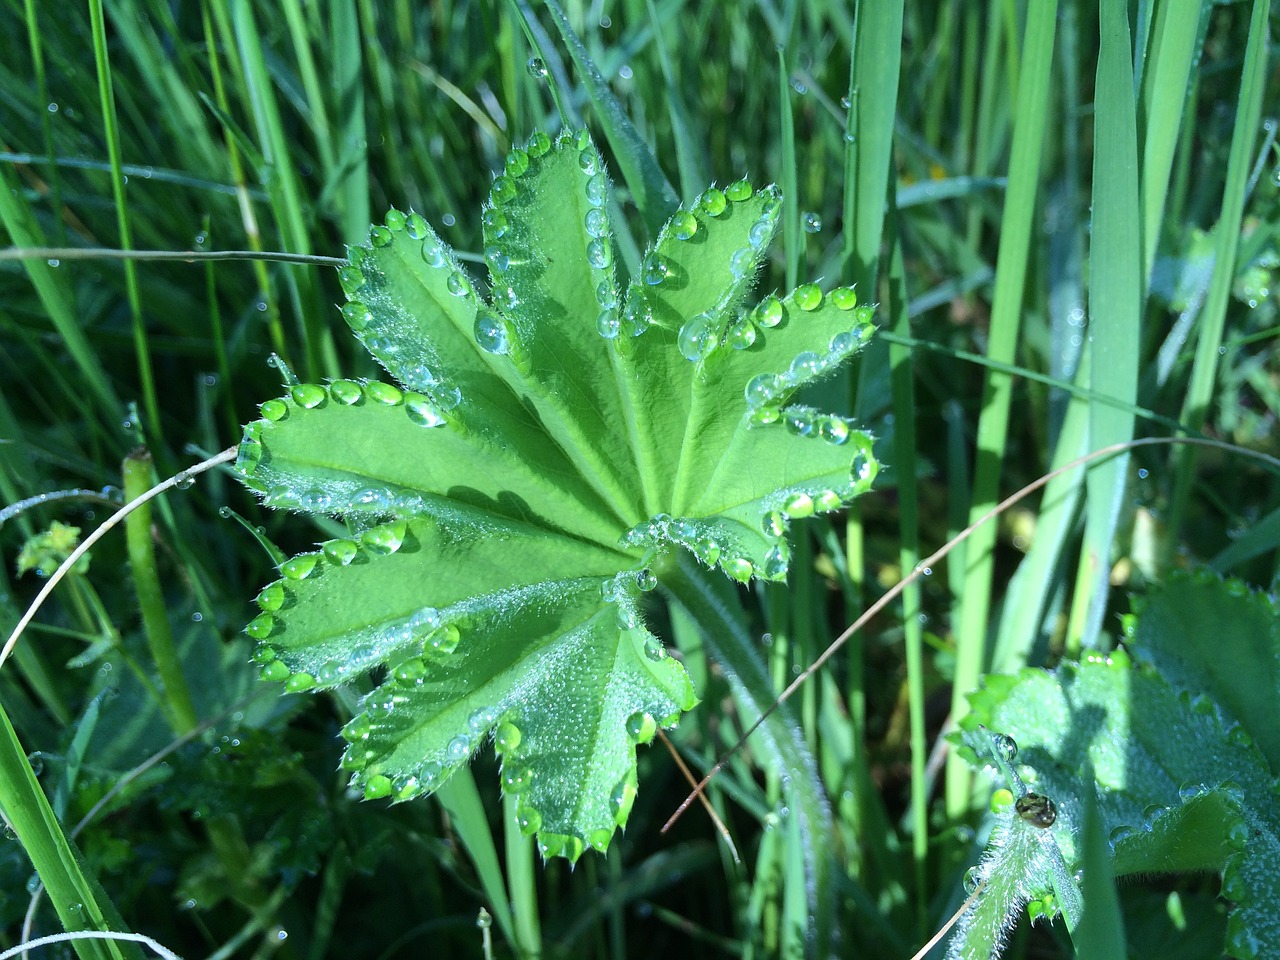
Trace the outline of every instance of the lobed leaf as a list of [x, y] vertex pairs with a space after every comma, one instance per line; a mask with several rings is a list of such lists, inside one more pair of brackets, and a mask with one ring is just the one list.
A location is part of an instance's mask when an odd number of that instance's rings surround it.
[[295, 385], [246, 427], [236, 470], [269, 506], [345, 517], [352, 534], [287, 561], [257, 600], [263, 612], [248, 626], [264, 676], [293, 690], [324, 689], [377, 669], [381, 682], [343, 732], [350, 745], [343, 760], [366, 797], [407, 798], [433, 790], [492, 736], [523, 828], [538, 835], [543, 854], [577, 858], [588, 846], [603, 850], [626, 817], [637, 788], [635, 750], [697, 702], [688, 676], [643, 624], [641, 598], [675, 570], [674, 550], [686, 550], [737, 580], [786, 577], [789, 520], [839, 508], [869, 487], [877, 469], [869, 437], [844, 420], [791, 402], [794, 393], [856, 352], [871, 332], [870, 313], [847, 288], [824, 293], [812, 284], [746, 309], [747, 298], [777, 224], [778, 192], [742, 181], [708, 192], [666, 222], [629, 287], [618, 282], [608, 213], [609, 183], [600, 155], [585, 131], [552, 138], [540, 133], [510, 153], [482, 214], [490, 290], [487, 298], [423, 217], [392, 210], [341, 270], [347, 324], [397, 383], [347, 380]]
[[[1083, 820], [1083, 779], [1092, 764], [1099, 810], [1115, 874], [1212, 869], [1222, 874], [1222, 896], [1231, 903], [1225, 949], [1234, 958], [1270, 956], [1280, 952], [1280, 887], [1273, 868], [1280, 854], [1280, 782], [1263, 749], [1270, 737], [1274, 713], [1276, 689], [1259, 694], [1260, 700], [1241, 700], [1208, 674], [1185, 670], [1205, 642], [1201, 630], [1212, 621], [1215, 650], [1223, 663], [1256, 662], [1263, 675], [1275, 661], [1275, 607], [1237, 582], [1225, 583], [1210, 574], [1180, 575], [1145, 599], [1128, 627], [1136, 664], [1125, 651], [1048, 671], [1027, 669], [1014, 677], [991, 676], [971, 698], [974, 710], [969, 729], [981, 724], [1012, 737], [1017, 742], [1020, 773], [1032, 789], [1054, 799], [1063, 828], [1057, 838], [1070, 870], [1080, 867], [1079, 835]], [[1021, 895], [1034, 900], [1048, 893], [1047, 877], [1025, 883]], [[1237, 701], [1243, 720], [1223, 700]], [[1155, 666], [1174, 665], [1167, 675]]]

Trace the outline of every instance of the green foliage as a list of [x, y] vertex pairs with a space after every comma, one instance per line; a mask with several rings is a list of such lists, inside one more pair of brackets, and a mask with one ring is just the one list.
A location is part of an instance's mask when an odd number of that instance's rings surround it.
[[663, 582], [679, 549], [738, 581], [786, 579], [789, 521], [840, 508], [869, 488], [877, 470], [869, 437], [846, 420], [791, 401], [796, 391], [832, 371], [870, 335], [870, 313], [846, 287], [824, 294], [814, 283], [746, 309], [745, 300], [776, 228], [779, 192], [742, 181], [706, 191], [666, 222], [623, 296], [618, 287], [604, 163], [585, 131], [556, 137], [538, 133], [510, 154], [483, 213], [490, 297], [482, 297], [456, 257], [420, 215], [392, 210], [341, 270], [345, 318], [361, 342], [398, 382], [336, 380], [325, 385], [297, 383], [246, 428], [236, 469], [269, 506], [346, 517], [354, 534], [288, 560], [257, 600], [263, 611], [249, 626], [265, 676], [293, 691], [330, 688], [380, 666], [386, 677], [342, 733], [349, 743], [344, 761], [368, 798], [406, 799], [435, 790], [493, 734], [506, 793], [516, 795], [520, 829], [539, 836], [541, 853], [577, 859], [586, 847], [606, 850], [616, 827], [626, 823], [637, 789], [635, 750], [697, 701], [687, 673], [643, 623], [642, 596]]
[[[1070, 872], [1081, 868], [1081, 838], [1091, 781], [1096, 781], [1098, 811], [1114, 875], [1211, 870], [1222, 874], [1221, 896], [1231, 904], [1224, 950], [1236, 958], [1267, 957], [1280, 950], [1280, 886], [1273, 867], [1280, 855], [1280, 823], [1274, 700], [1280, 657], [1280, 622], [1274, 602], [1240, 583], [1205, 574], [1176, 576], [1147, 596], [1127, 622], [1128, 650], [1061, 665], [1055, 672], [1027, 669], [1014, 677], [988, 676], [973, 697], [965, 741], [972, 744], [979, 724], [1001, 732], [996, 742], [1014, 740], [1022, 778], [1057, 806], [1052, 833]], [[974, 913], [1012, 919], [1023, 902], [1041, 900], [1037, 913], [1052, 915], [1068, 891], [1064, 882], [1035, 857], [1041, 846], [1015, 842], [1031, 830], [1007, 813], [993, 832], [990, 857], [1000, 881], [983, 889]], [[975, 925], [960, 930], [951, 956], [988, 957], [998, 942]]]

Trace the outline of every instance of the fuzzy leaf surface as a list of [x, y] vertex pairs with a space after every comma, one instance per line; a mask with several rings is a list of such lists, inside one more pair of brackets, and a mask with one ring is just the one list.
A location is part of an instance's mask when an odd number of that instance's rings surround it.
[[[1084, 771], [1090, 762], [1096, 779], [1098, 804], [1116, 875], [1212, 869], [1222, 874], [1222, 896], [1231, 903], [1225, 950], [1232, 957], [1260, 957], [1280, 954], [1280, 885], [1273, 867], [1280, 855], [1280, 781], [1264, 750], [1273, 735], [1278, 690], [1240, 679], [1247, 695], [1215, 680], [1206, 663], [1202, 672], [1186, 669], [1211, 646], [1222, 663], [1253, 663], [1263, 677], [1275, 661], [1277, 612], [1272, 602], [1237, 582], [1225, 582], [1210, 574], [1179, 575], [1144, 599], [1126, 627], [1134, 660], [1122, 650], [1107, 659], [1064, 665], [1052, 673], [1029, 668], [1015, 676], [990, 676], [972, 699], [971, 732], [980, 724], [1017, 741], [1017, 768], [1030, 790], [1051, 797], [1057, 808], [1056, 838], [1071, 870], [1078, 869]], [[1034, 901], [1048, 893], [1047, 877], [1028, 878], [1021, 895]]]
[[246, 427], [236, 470], [269, 506], [344, 518], [351, 535], [290, 559], [258, 598], [262, 613], [248, 626], [264, 676], [295, 690], [328, 688], [375, 669], [382, 680], [347, 727], [345, 764], [366, 796], [405, 799], [434, 789], [491, 738], [502, 759], [503, 790], [518, 797], [517, 816], [547, 856], [606, 848], [637, 791], [635, 750], [697, 702], [687, 674], [644, 625], [642, 602], [685, 550], [738, 581], [786, 578], [790, 520], [840, 508], [869, 487], [877, 470], [869, 437], [844, 419], [792, 403], [794, 393], [856, 352], [871, 333], [870, 312], [844, 287], [825, 293], [814, 285], [747, 304], [778, 220], [778, 191], [741, 182], [707, 192], [672, 216], [645, 255], [642, 275], [620, 283], [609, 219], [610, 186], [600, 155], [584, 131], [551, 138], [539, 133], [510, 153], [482, 213], [487, 295], [422, 217], [392, 210], [341, 270], [346, 322], [392, 380], [294, 384]]

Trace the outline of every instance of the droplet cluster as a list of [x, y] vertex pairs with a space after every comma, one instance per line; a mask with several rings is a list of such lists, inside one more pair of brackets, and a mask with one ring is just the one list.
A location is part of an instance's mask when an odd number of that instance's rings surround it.
[[461, 399], [460, 389], [437, 374], [438, 364], [429, 345], [418, 332], [419, 324], [396, 303], [382, 293], [383, 275], [372, 255], [372, 251], [388, 247], [402, 237], [415, 244], [428, 269], [442, 273], [444, 288], [450, 296], [465, 299], [476, 309], [478, 302], [471, 281], [446, 244], [441, 241], [421, 215], [392, 209], [385, 215], [384, 224], [371, 227], [369, 247], [348, 247], [348, 264], [339, 269], [339, 280], [348, 301], [341, 310], [344, 320], [364, 346], [405, 386], [428, 397], [435, 411], [455, 409]]
[[[379, 381], [338, 379], [324, 385], [305, 383], [294, 385], [286, 397], [265, 401], [260, 407], [261, 418], [245, 425], [235, 468], [239, 475], [247, 479], [257, 474], [264, 458], [264, 433], [275, 424], [308, 411], [322, 409], [331, 403], [341, 406], [354, 406], [365, 403], [402, 409], [410, 422], [429, 429], [447, 424], [447, 412], [432, 396]], [[264, 503], [275, 508], [300, 510], [313, 513], [343, 512], [354, 509], [369, 512], [410, 514], [421, 512], [426, 502], [416, 493], [388, 488], [382, 489], [356, 488], [355, 484], [327, 481], [314, 487], [286, 484], [272, 485], [263, 490]]]
[[744, 583], [755, 577], [780, 580], [785, 577], [789, 555], [787, 544], [779, 539], [762, 559], [754, 562], [736, 538], [727, 531], [724, 524], [716, 520], [699, 518], [674, 518], [666, 514], [658, 514], [626, 530], [618, 542], [625, 547], [658, 548], [673, 544], [689, 550], [700, 562], [709, 567], [718, 567], [731, 578]]
[[281, 651], [273, 641], [293, 600], [293, 584], [321, 574], [326, 565], [341, 567], [357, 561], [362, 554], [372, 558], [397, 552], [411, 534], [406, 520], [398, 520], [368, 528], [357, 540], [338, 539], [325, 542], [319, 551], [297, 555], [280, 564], [281, 579], [265, 586], [256, 599], [261, 612], [245, 627], [245, 633], [259, 642], [253, 659], [261, 665], [261, 678], [284, 683], [288, 691], [295, 692], [345, 683], [381, 663], [393, 663], [392, 674], [403, 686], [419, 685], [427, 671], [426, 660], [450, 655], [457, 649], [461, 636], [458, 626], [435, 608], [423, 607], [403, 616], [373, 624], [343, 637], [342, 655], [296, 670], [281, 659]]
[[[785, 408], [785, 404], [799, 388], [833, 370], [865, 344], [873, 332], [871, 307], [839, 306], [838, 301], [848, 302], [842, 295], [854, 296], [849, 288], [839, 288], [825, 297], [839, 309], [854, 310], [854, 326], [832, 336], [824, 352], [804, 351], [795, 356], [786, 370], [776, 373], [761, 373], [745, 384], [744, 392], [750, 424], [757, 425], [773, 423], [786, 417], [788, 426], [799, 435], [813, 436], [838, 444], [847, 443], [851, 430], [850, 421], [801, 408]], [[754, 326], [766, 328], [779, 325], [797, 310], [815, 309], [823, 303], [822, 292], [814, 285], [805, 285], [812, 288], [801, 287], [783, 300], [768, 296], [747, 315]], [[811, 297], [816, 298], [816, 304], [806, 308], [800, 302], [812, 302]]]
[[719, 348], [747, 349], [755, 342], [759, 329], [748, 315], [733, 315], [729, 305], [737, 303], [755, 276], [776, 231], [781, 207], [781, 196], [776, 186], [770, 185], [758, 191], [745, 178], [731, 184], [722, 190], [714, 186], [705, 191], [691, 206], [677, 211], [663, 228], [655, 245], [643, 260], [639, 281], [630, 288], [627, 307], [632, 333], [642, 333], [652, 321], [653, 311], [650, 291], [658, 291], [673, 279], [680, 280], [673, 257], [681, 242], [691, 241], [713, 221], [730, 213], [734, 204], [744, 204], [758, 196], [763, 200], [756, 218], [748, 229], [746, 245], [732, 252], [727, 263], [729, 274], [723, 295], [717, 302], [701, 312], [684, 320], [678, 331], [677, 346], [683, 356], [692, 362], [703, 361]]

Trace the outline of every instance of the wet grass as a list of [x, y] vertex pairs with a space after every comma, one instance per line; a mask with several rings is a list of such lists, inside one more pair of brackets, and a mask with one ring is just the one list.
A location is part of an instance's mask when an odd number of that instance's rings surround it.
[[[1013, 489], [1090, 449], [1132, 437], [1202, 432], [1275, 454], [1280, 392], [1275, 354], [1278, 203], [1274, 75], [1244, 54], [1269, 27], [1266, 6], [1140, 3], [1133, 23], [1113, 3], [959, 4], [797, 4], [570, 3], [564, 12], [604, 85], [587, 84], [549, 9], [480, 3], [118, 2], [61, 8], [11, 0], [0, 13], [0, 246], [272, 251], [340, 256], [389, 205], [419, 210], [456, 249], [480, 256], [479, 209], [508, 146], [567, 117], [590, 124], [613, 165], [621, 134], [603, 93], [610, 90], [683, 199], [744, 174], [785, 187], [784, 236], [761, 292], [811, 277], [853, 283], [880, 306], [881, 337], [854, 369], [823, 385], [822, 407], [852, 410], [882, 438], [883, 483], [851, 513], [802, 528], [792, 582], [743, 594], [779, 689], [906, 569]], [[541, 949], [553, 956], [799, 955], [803, 950], [802, 860], [779, 813], [781, 772], [747, 749], [718, 777], [710, 798], [744, 856], [735, 864], [696, 806], [668, 835], [658, 831], [688, 786], [660, 747], [641, 755], [641, 789], [624, 842], [577, 865], [537, 865], [529, 842], [506, 830], [490, 758], [438, 800], [391, 807], [354, 800], [335, 764], [357, 693], [288, 698], [257, 682], [242, 627], [273, 563], [263, 540], [293, 552], [323, 535], [273, 513], [217, 472], [156, 502], [150, 523], [102, 541], [0, 669], [0, 702], [79, 861], [49, 824], [0, 845], [0, 949], [99, 907], [185, 956], [394, 956], [434, 948], [461, 957]], [[846, 954], [908, 957], [958, 904], [989, 788], [935, 748], [942, 728], [980, 676], [1114, 645], [1128, 594], [1173, 565], [1206, 562], [1275, 589], [1280, 485], [1257, 467], [1221, 455], [1148, 448], [1101, 469], [1065, 473], [1036, 502], [989, 525], [840, 652], [793, 704], [833, 808], [834, 903]], [[375, 373], [332, 306], [343, 298], [332, 268], [262, 261], [186, 263], [48, 255], [0, 261], [0, 625], [12, 625], [40, 584], [36, 573], [15, 576], [15, 557], [55, 520], [90, 530], [138, 479], [137, 446], [147, 446], [158, 477], [229, 446], [280, 382], [272, 352], [308, 381]], [[696, 773], [736, 740], [743, 721], [716, 664], [693, 652], [687, 660], [704, 702], [670, 739]], [[1195, 880], [1125, 891], [1130, 931], [1157, 922], [1172, 889], [1191, 927], [1163, 956], [1204, 956], [1194, 931], [1221, 923], [1210, 883]], [[68, 866], [38, 899], [24, 848], [38, 843]], [[1011, 956], [1069, 955], [1062, 936], [1041, 931], [1014, 941]], [[39, 820], [35, 807], [3, 811], [12, 823]], [[689, 625], [654, 614], [673, 636]]]

